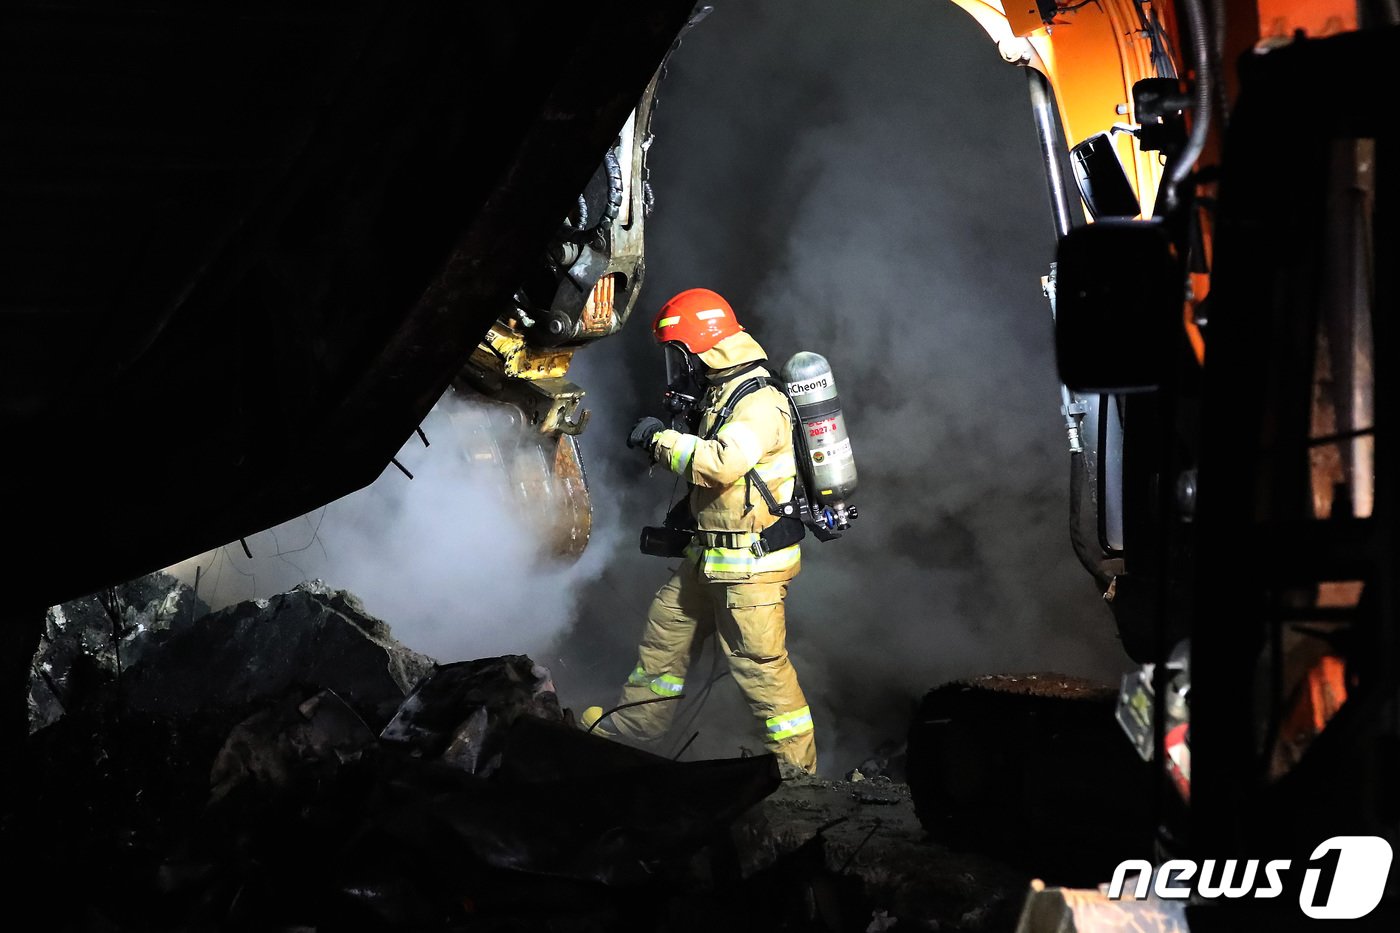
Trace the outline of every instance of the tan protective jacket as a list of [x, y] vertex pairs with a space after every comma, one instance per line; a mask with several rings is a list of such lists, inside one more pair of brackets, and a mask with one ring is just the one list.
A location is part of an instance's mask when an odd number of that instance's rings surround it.
[[654, 458], [690, 483], [690, 504], [699, 532], [687, 553], [700, 559], [703, 576], [715, 582], [781, 582], [795, 577], [800, 567], [800, 544], [758, 557], [749, 547], [759, 532], [776, 521], [758, 488], [752, 487], [745, 475], [754, 468], [780, 504], [793, 498], [796, 475], [790, 407], [785, 394], [767, 385], [743, 398], [713, 439], [704, 440], [732, 392], [748, 379], [770, 375], [765, 367], [745, 368], [767, 357], [760, 345], [744, 331], [728, 337], [699, 357], [715, 374], [702, 400], [698, 436], [667, 429], [659, 434], [653, 448]]

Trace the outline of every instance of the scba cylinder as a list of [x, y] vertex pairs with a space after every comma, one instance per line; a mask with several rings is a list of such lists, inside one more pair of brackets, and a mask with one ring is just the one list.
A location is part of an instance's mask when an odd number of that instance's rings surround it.
[[803, 471], [810, 480], [808, 493], [822, 505], [839, 509], [857, 488], [857, 472], [832, 370], [826, 358], [814, 352], [803, 351], [796, 354], [783, 366], [781, 374], [801, 420], [805, 441], [807, 462]]

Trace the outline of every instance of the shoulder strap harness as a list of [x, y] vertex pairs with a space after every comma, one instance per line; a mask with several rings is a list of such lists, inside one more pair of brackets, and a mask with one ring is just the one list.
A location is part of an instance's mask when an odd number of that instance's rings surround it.
[[[759, 556], [796, 544], [805, 537], [806, 528], [810, 527], [820, 540], [830, 540], [834, 535], [812, 514], [806, 492], [802, 469], [797, 467], [793, 498], [789, 502], [779, 503], [769, 487], [754, 468], [746, 473], [746, 514], [753, 508], [747, 497], [750, 489], [756, 488], [769, 510], [778, 520], [760, 533], [759, 538], [750, 548]], [[805, 440], [800, 430], [801, 420], [783, 382], [771, 375], [752, 377], [739, 384], [729, 395], [703, 439], [712, 440], [732, 416], [739, 402], [765, 386], [776, 388], [788, 403], [793, 435], [794, 459], [805, 454]]]

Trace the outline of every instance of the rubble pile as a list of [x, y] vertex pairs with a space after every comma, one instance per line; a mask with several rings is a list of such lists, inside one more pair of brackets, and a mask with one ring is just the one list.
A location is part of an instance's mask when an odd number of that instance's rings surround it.
[[[821, 864], [832, 885], [845, 885], [860, 891], [871, 912], [865, 918], [874, 930], [885, 929], [880, 923], [897, 924], [897, 930], [1006, 931], [1014, 928], [1031, 875], [992, 856], [931, 843], [916, 814], [909, 787], [882, 776], [869, 779], [858, 769], [839, 782], [806, 777], [788, 781], [737, 822], [734, 831], [743, 872], [770, 871], [794, 857]], [[865, 925], [841, 928], [866, 930]]]
[[1111, 686], [1053, 673], [988, 675], [944, 684], [929, 691], [920, 702], [911, 724], [907, 752], [908, 779], [919, 818], [934, 840], [953, 847], [991, 853], [1036, 876], [1065, 886], [1092, 887], [1111, 877], [1116, 864], [1124, 858], [1150, 858], [1153, 853], [1153, 772], [1124, 738], [1113, 717], [1118, 692]]
[[49, 633], [36, 657], [29, 744], [20, 797], [3, 815], [11, 877], [59, 930], [531, 930], [704, 929], [981, 931], [1011, 927], [1030, 878], [987, 857], [955, 853], [925, 840], [907, 788], [876, 772], [891, 756], [882, 754], [844, 781], [782, 778], [772, 755], [679, 762], [588, 734], [559, 703], [549, 672], [521, 654], [443, 664], [406, 649], [348, 593], [310, 582], [280, 596], [209, 613], [187, 587], [160, 575], [50, 611]]
[[193, 590], [164, 573], [155, 574], [51, 608], [46, 612], [45, 629], [36, 654], [29, 695], [30, 731], [54, 723], [71, 703], [82, 702], [79, 698], [140, 660], [157, 633], [183, 627], [210, 611]]

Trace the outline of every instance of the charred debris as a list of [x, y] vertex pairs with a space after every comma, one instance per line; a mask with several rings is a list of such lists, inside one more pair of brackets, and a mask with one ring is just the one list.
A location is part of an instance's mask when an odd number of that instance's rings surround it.
[[[569, 930], [761, 928], [771, 930], [1001, 930], [1013, 927], [1035, 867], [1018, 861], [1011, 847], [999, 855], [930, 839], [922, 822], [938, 825], [938, 807], [968, 808], [949, 788], [970, 772], [955, 772], [916, 808], [899, 757], [886, 749], [838, 782], [806, 777], [783, 781], [772, 755], [676, 761], [589, 735], [559, 703], [550, 672], [522, 654], [442, 664], [406, 648], [349, 593], [310, 581], [287, 593], [210, 612], [192, 590], [165, 574], [158, 574], [50, 609], [31, 684], [28, 753], [3, 820], [8, 879], [56, 930]], [[912, 767], [937, 767], [945, 750], [984, 768], [996, 763], [968, 757], [960, 718], [957, 736], [918, 742]], [[1004, 796], [1004, 822], [1023, 818], [1012, 787], [1025, 769], [987, 786]], [[926, 700], [954, 721], [966, 690], [954, 702]], [[994, 804], [983, 798], [973, 810], [995, 825]]]

